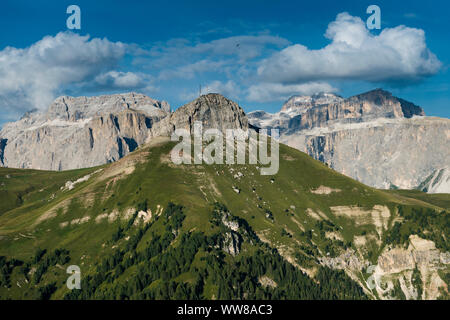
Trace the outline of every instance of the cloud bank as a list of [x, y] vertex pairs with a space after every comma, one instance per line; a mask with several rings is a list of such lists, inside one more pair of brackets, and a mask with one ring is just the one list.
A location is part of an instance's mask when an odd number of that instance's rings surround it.
[[57, 95], [70, 94], [93, 94], [109, 92], [134, 90], [148, 92], [157, 90], [166, 99], [186, 102], [197, 96], [199, 83], [203, 88], [203, 92], [217, 92], [234, 99], [260, 103], [283, 101], [295, 94], [311, 94], [319, 92], [336, 92], [340, 81], [355, 81], [382, 84], [411, 84], [436, 74], [440, 69], [442, 64], [428, 48], [424, 30], [402, 26], [384, 29], [377, 35], [371, 33], [360, 18], [342, 12], [328, 26], [324, 36], [330, 40], [329, 44], [318, 50], [313, 50], [301, 44], [293, 44], [288, 40], [265, 32], [253, 35], [234, 36], [206, 41], [182, 39], [174, 39], [147, 47], [136, 44], [127, 44], [65, 32], [59, 33], [55, 36], [48, 36], [26, 48], [7, 47], [0, 52], [0, 107], [3, 119], [16, 117], [33, 108], [45, 109]]

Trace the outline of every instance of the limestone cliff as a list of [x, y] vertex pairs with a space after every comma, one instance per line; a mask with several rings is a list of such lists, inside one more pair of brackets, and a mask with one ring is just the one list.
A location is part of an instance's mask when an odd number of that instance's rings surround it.
[[17, 122], [6, 124], [0, 132], [0, 157], [2, 166], [18, 168], [28, 168], [50, 170], [62, 170], [89, 167], [115, 161], [131, 152], [153, 135], [153, 124], [168, 116], [170, 109], [168, 103], [160, 102], [140, 94], [130, 93], [95, 97], [60, 97], [53, 102], [45, 113], [35, 111], [26, 114]]
[[[298, 149], [327, 164], [334, 169], [368, 185], [380, 188], [398, 188], [411, 189], [416, 188], [436, 172], [450, 165], [450, 119], [425, 117], [424, 111], [419, 107], [382, 90], [378, 89], [373, 91], [346, 99], [332, 94], [308, 97], [294, 97], [287, 101], [279, 113], [271, 114], [260, 111], [249, 113], [249, 123], [262, 128], [279, 128], [281, 134], [280, 141]], [[443, 183], [438, 192], [450, 192], [448, 183]]]

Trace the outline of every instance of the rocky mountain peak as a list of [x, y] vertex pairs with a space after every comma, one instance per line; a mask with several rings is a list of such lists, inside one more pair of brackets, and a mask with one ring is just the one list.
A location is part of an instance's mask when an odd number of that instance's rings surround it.
[[243, 112], [242, 108], [238, 104], [222, 95], [218, 93], [211, 93], [203, 95], [179, 108], [191, 108], [193, 107], [198, 109], [202, 109], [207, 108], [215, 110], [224, 109], [230, 109], [234, 111], [242, 110], [242, 114]]
[[202, 121], [204, 129], [210, 128], [214, 128], [223, 132], [227, 129], [239, 129], [248, 130], [248, 120], [242, 108], [236, 103], [220, 94], [214, 93], [210, 93], [202, 96], [182, 106], [173, 113], [168, 118], [167, 122], [162, 120], [159, 126], [161, 129], [160, 135], [165, 135], [170, 134], [173, 130], [181, 128], [189, 130], [193, 133], [193, 125], [195, 121]]
[[37, 108], [34, 108], [24, 113], [23, 115], [20, 119], [20, 120], [28, 118], [30, 118], [34, 115], [40, 112], [39, 111]]
[[[323, 127], [335, 122], [350, 123], [373, 121], [380, 119], [412, 118], [414, 116], [424, 116], [425, 114], [422, 108], [412, 103], [394, 96], [389, 92], [382, 89], [376, 89], [371, 91], [345, 99], [333, 93], [322, 93], [309, 96], [294, 96], [285, 103], [279, 113], [274, 115], [269, 115], [269, 118], [274, 116], [277, 123], [276, 127], [297, 131], [298, 130], [309, 129], [316, 127]], [[256, 115], [250, 114], [251, 121], [258, 121], [258, 117], [267, 124], [274, 124], [273, 119], [268, 119], [268, 115]]]

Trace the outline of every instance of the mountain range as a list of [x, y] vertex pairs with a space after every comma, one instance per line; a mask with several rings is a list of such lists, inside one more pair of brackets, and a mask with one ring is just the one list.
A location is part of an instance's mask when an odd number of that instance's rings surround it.
[[387, 189], [418, 189], [431, 193], [450, 193], [450, 119], [426, 117], [422, 108], [395, 96], [386, 91], [379, 89], [346, 99], [331, 93], [323, 93], [310, 96], [294, 96], [286, 102], [278, 113], [272, 114], [262, 111], [254, 111], [247, 114], [232, 101], [215, 94], [200, 97], [207, 103], [203, 106], [194, 101], [171, 112], [168, 103], [134, 93], [95, 97], [60, 97], [44, 112], [27, 112], [19, 121], [6, 124], [0, 132], [0, 166], [18, 168], [29, 168], [45, 170], [66, 170], [90, 167], [116, 161], [157, 136], [168, 135], [177, 128], [190, 128], [193, 122], [200, 119], [206, 127], [222, 129], [226, 128], [275, 128], [280, 130], [280, 141], [301, 151], [326, 164], [331, 168], [373, 187]]
[[25, 114], [19, 121], [6, 124], [0, 132], [0, 165], [5, 167], [50, 170], [66, 170], [90, 167], [116, 161], [133, 151], [139, 146], [158, 136], [167, 136], [178, 128], [190, 129], [194, 121], [201, 120], [206, 128], [216, 128], [220, 130], [236, 128], [248, 129], [248, 122], [244, 112], [232, 101], [215, 94], [206, 95], [195, 101], [179, 108], [171, 114], [168, 103], [152, 99], [142, 94], [129, 93], [95, 97], [60, 97], [53, 102], [45, 113], [36, 111]]
[[[271, 127], [248, 118], [240, 106], [219, 94], [204, 95], [172, 112], [167, 104], [135, 93], [91, 98], [59, 98], [45, 113], [31, 112], [15, 123], [6, 125], [1, 132], [3, 149], [2, 160], [5, 167], [0, 168], [0, 299], [352, 299], [449, 299], [450, 251], [448, 240], [450, 221], [450, 194], [430, 194], [415, 190], [380, 190], [356, 181], [293, 147], [280, 143], [279, 172], [272, 176], [259, 175], [260, 164], [219, 164], [175, 165], [169, 156], [175, 144], [168, 136], [179, 127], [192, 131], [194, 121], [201, 121], [205, 127], [221, 129]], [[371, 93], [374, 102], [361, 102], [361, 108], [353, 111], [351, 103], [337, 96], [327, 94], [293, 99], [308, 104], [293, 123], [298, 126], [313, 126], [315, 122], [328, 126], [331, 119], [349, 119], [345, 125], [357, 125], [379, 120], [382, 115], [393, 121], [409, 121], [423, 116], [420, 108], [392, 97], [385, 101], [377, 101], [377, 93]], [[81, 274], [81, 290], [70, 290], [66, 285], [68, 265], [79, 266]], [[445, 170], [431, 172], [422, 188], [432, 188], [449, 177]], [[324, 119], [320, 110], [325, 104], [329, 114]], [[285, 122], [279, 123], [283, 138], [290, 129], [282, 129]], [[351, 113], [361, 115], [364, 121], [351, 118]], [[369, 111], [383, 102], [383, 110]]]

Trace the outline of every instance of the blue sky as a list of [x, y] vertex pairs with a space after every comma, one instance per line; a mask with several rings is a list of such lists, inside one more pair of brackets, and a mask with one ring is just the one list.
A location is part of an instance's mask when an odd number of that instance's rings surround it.
[[[310, 94], [317, 91], [333, 91], [345, 97], [380, 87], [422, 106], [427, 115], [449, 117], [450, 95], [450, 48], [449, 37], [450, 23], [447, 17], [450, 7], [447, 1], [410, 1], [406, 3], [398, 1], [245, 1], [135, 1], [45, 1], [3, 0], [0, 5], [0, 124], [17, 119], [26, 111], [34, 108], [45, 109], [54, 98], [60, 95], [92, 95], [132, 91], [142, 92], [156, 99], [166, 100], [175, 108], [195, 98], [201, 84], [204, 91], [219, 92], [235, 100], [247, 111], [262, 109], [271, 112], [278, 111], [286, 98], [294, 94]], [[68, 31], [66, 25], [66, 7], [76, 3], [81, 9], [81, 31]], [[365, 9], [374, 3], [381, 8], [381, 30], [366, 30], [365, 22], [369, 16]]]

